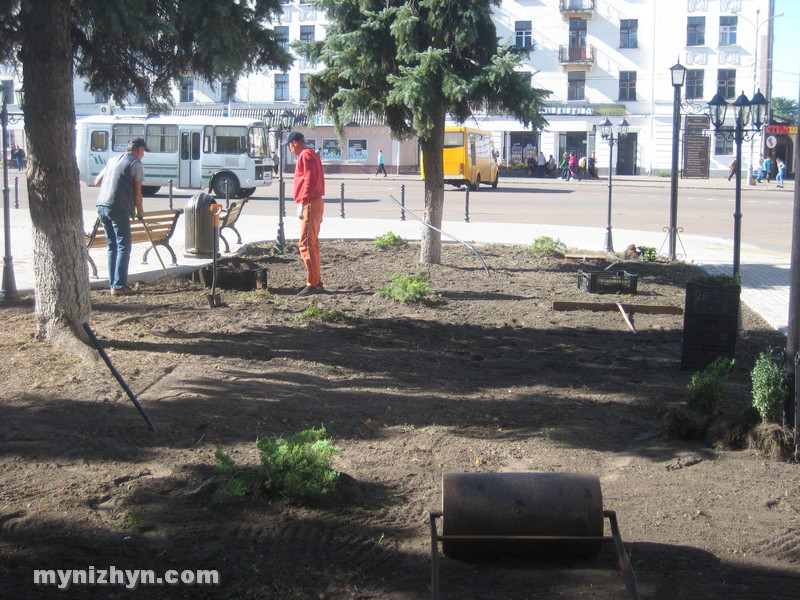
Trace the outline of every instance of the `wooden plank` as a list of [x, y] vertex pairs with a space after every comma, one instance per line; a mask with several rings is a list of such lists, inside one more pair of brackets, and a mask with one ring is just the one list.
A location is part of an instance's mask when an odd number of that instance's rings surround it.
[[581, 254], [567, 253], [563, 258], [570, 260], [607, 260], [607, 254]]
[[632, 331], [634, 335], [639, 334], [635, 327], [629, 315], [626, 311], [621, 303], [616, 303], [618, 308], [630, 330]]
[[588, 310], [596, 312], [605, 311], [615, 311], [619, 310], [618, 304], [623, 307], [627, 313], [664, 314], [683, 315], [683, 308], [674, 306], [660, 305], [652, 305], [621, 303], [578, 302], [566, 301], [555, 301], [553, 304], [553, 309], [559, 311]]

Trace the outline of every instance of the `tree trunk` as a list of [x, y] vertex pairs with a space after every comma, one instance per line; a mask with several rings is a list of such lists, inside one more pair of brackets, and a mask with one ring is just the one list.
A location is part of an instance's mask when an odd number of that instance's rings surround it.
[[37, 336], [56, 345], [80, 348], [76, 341], [87, 339], [80, 324], [88, 321], [90, 313], [90, 297], [78, 170], [75, 155], [75, 115], [73, 91], [72, 45], [70, 38], [70, 16], [73, 3], [62, 0], [37, 0], [23, 3], [22, 20], [22, 48], [23, 82], [25, 93], [25, 128], [28, 146], [28, 192], [33, 234]]
[[[442, 106], [439, 111], [438, 118], [434, 117], [435, 126], [429, 137], [425, 140], [420, 140], [420, 144], [423, 154], [423, 166], [425, 174], [425, 192], [423, 220], [441, 230], [443, 214], [444, 194], [443, 155], [445, 112]], [[441, 264], [441, 233], [424, 226], [421, 236], [420, 263]]]

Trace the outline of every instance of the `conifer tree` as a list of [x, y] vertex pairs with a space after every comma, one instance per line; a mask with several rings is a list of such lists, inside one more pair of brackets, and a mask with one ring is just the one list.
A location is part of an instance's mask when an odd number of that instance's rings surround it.
[[[500, 4], [499, 0], [318, 0], [317, 5], [326, 11], [329, 24], [325, 39], [315, 44], [297, 44], [311, 59], [323, 62], [325, 69], [308, 77], [311, 110], [324, 110], [337, 124], [348, 123], [359, 109], [371, 113], [384, 120], [397, 140], [417, 135], [422, 150], [425, 175], [425, 221], [440, 229], [443, 212], [444, 188], [442, 156], [445, 122], [448, 116], [462, 123], [474, 113], [508, 114], [535, 128], [545, 124], [540, 114], [542, 100], [548, 92], [532, 88], [517, 70], [525, 50], [499, 43], [492, 17], [492, 7]], [[440, 263], [441, 239], [437, 232], [424, 227], [422, 235], [421, 262]]]
[[75, 113], [73, 89], [74, 73], [86, 78], [88, 90], [107, 92], [122, 106], [132, 98], [142, 98], [153, 111], [171, 103], [172, 86], [188, 74], [212, 82], [226, 75], [233, 83], [242, 74], [261, 67], [288, 68], [292, 57], [278, 45], [274, 31], [265, 26], [282, 9], [280, 0], [215, 0], [211, 2], [180, 0], [9, 0], [0, 4], [0, 62], [21, 69], [25, 96], [25, 128], [28, 150], [28, 192], [33, 232], [37, 334], [39, 338], [81, 349], [75, 340], [86, 340], [81, 324], [90, 320], [89, 285], [78, 170], [75, 155]]

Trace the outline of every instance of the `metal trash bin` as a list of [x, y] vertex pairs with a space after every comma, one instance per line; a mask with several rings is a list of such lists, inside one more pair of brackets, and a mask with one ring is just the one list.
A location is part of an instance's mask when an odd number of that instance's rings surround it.
[[208, 194], [201, 192], [191, 197], [187, 203], [185, 209], [186, 220], [185, 225], [185, 256], [197, 258], [213, 258], [215, 246], [214, 241], [215, 232], [213, 216], [210, 210], [211, 205], [215, 203], [215, 199]]

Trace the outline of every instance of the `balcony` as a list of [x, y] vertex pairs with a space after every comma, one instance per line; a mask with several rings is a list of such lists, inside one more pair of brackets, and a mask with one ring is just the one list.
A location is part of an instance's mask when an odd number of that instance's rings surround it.
[[563, 17], [579, 17], [586, 18], [594, 15], [596, 7], [596, 0], [560, 0], [560, 10]]
[[572, 47], [565, 45], [559, 45], [559, 63], [563, 65], [575, 64], [578, 65], [594, 65], [595, 61], [595, 48], [591, 45], [587, 45], [583, 47]]

